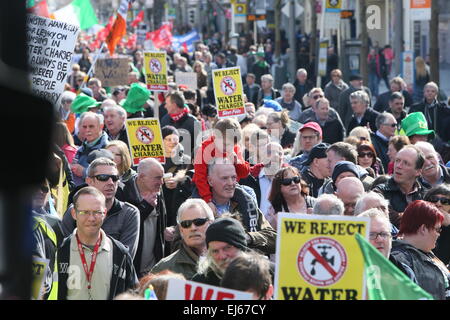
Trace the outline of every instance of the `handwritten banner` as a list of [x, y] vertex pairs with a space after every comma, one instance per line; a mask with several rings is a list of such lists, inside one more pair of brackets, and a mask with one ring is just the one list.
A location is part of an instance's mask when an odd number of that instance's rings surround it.
[[109, 58], [105, 59], [98, 59], [96, 63], [95, 70], [95, 77], [99, 79], [102, 83], [102, 87], [109, 87], [113, 86], [124, 85], [128, 83], [129, 63], [128, 58]]

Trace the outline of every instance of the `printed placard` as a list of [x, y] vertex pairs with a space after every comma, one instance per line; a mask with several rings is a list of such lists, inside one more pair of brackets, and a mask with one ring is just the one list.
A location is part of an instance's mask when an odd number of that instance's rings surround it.
[[154, 158], [158, 160], [162, 163], [165, 163], [164, 148], [159, 119], [155, 118], [134, 118], [132, 119], [127, 119], [126, 123], [126, 127], [130, 148], [130, 153], [134, 165], [138, 165], [141, 160], [147, 158]]
[[144, 52], [144, 66], [146, 83], [149, 90], [158, 91], [168, 91], [167, 63], [166, 52], [154, 51]]
[[330, 216], [278, 213], [278, 225], [275, 285], [275, 299], [286, 300], [360, 300], [365, 298], [364, 259], [354, 235], [358, 233], [368, 238], [369, 228], [369, 218], [365, 217], [341, 216]]
[[184, 85], [188, 87], [188, 89], [192, 90], [196, 90], [198, 88], [197, 83], [197, 73], [193, 72], [175, 72], [175, 79], [177, 86], [182, 85]]
[[47, 274], [50, 272], [47, 268], [49, 267], [49, 260], [33, 256], [32, 259], [32, 283], [31, 298], [35, 300], [39, 300], [43, 294], [44, 285], [46, 278]]
[[231, 68], [213, 70], [213, 81], [216, 105], [218, 109], [218, 117], [223, 118], [237, 116], [245, 113], [245, 110], [243, 96], [243, 90], [241, 74], [239, 67], [235, 67]]
[[252, 294], [247, 292], [222, 288], [191, 281], [186, 281], [179, 279], [169, 279], [167, 291], [166, 300], [252, 300]]
[[67, 75], [70, 70], [74, 48], [76, 43], [79, 31], [79, 27], [64, 22], [50, 19], [39, 16], [28, 14], [26, 21], [27, 42], [29, 63], [31, 67], [30, 78], [32, 92], [36, 95], [45, 98], [55, 105], [57, 104], [64, 89], [66, 82]]
[[107, 58], [105, 59], [98, 59], [95, 66], [95, 77], [99, 79], [102, 83], [102, 87], [109, 87], [121, 85], [124, 85], [128, 83], [129, 63], [129, 58]]

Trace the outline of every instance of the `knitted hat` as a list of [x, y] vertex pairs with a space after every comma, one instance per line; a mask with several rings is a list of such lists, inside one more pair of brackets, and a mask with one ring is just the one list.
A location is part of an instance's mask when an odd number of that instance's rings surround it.
[[353, 172], [358, 179], [360, 177], [358, 168], [354, 163], [347, 161], [340, 161], [338, 162], [337, 162], [334, 168], [332, 175], [332, 179], [335, 184], [336, 180], [339, 175], [344, 172]]
[[239, 249], [246, 251], [248, 250], [247, 245], [246, 237], [246, 233], [242, 225], [238, 220], [231, 218], [219, 218], [210, 225], [206, 231], [206, 243], [208, 247], [211, 241], [219, 241], [227, 243]]
[[278, 112], [281, 111], [282, 111], [282, 107], [277, 101], [273, 100], [265, 99], [263, 105], [263, 107], [270, 108]]
[[362, 76], [359, 74], [352, 74], [351, 76], [350, 74], [349, 81], [359, 80], [363, 80]]
[[401, 127], [405, 133], [408, 137], [415, 135], [424, 135], [433, 134], [433, 138], [434, 136], [434, 131], [432, 130], [428, 130], [428, 125], [425, 117], [423, 113], [421, 112], [415, 112], [410, 114], [402, 120], [401, 125]]
[[99, 107], [101, 104], [101, 102], [97, 102], [94, 98], [88, 96], [83, 93], [80, 93], [73, 101], [71, 107], [72, 112], [74, 113], [81, 114], [87, 111], [91, 108]]
[[146, 110], [142, 107], [150, 97], [150, 91], [143, 86], [137, 83], [133, 83], [131, 86], [125, 101], [121, 100], [120, 104], [127, 112], [132, 114], [140, 111], [144, 111]]

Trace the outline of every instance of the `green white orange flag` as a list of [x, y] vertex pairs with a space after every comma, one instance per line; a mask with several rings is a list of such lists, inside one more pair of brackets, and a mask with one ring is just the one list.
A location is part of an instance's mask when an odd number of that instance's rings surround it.
[[61, 21], [75, 25], [80, 27], [81, 30], [89, 29], [91, 27], [99, 23], [98, 21], [93, 8], [90, 0], [73, 0], [70, 4], [59, 9], [52, 13], [52, 18]]
[[433, 300], [433, 297], [412, 281], [401, 271], [387, 259], [361, 235], [357, 234], [355, 236], [364, 257], [368, 296], [369, 300]]
[[118, 10], [117, 17], [111, 30], [106, 40], [107, 45], [111, 56], [114, 54], [116, 46], [122, 38], [126, 33], [126, 25], [127, 13], [129, 8], [130, 0], [121, 0], [121, 2]]

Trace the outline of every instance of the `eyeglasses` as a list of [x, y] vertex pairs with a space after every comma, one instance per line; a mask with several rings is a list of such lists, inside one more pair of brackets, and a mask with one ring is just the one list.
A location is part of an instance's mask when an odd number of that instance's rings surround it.
[[312, 97], [315, 101], [316, 100], [319, 98], [323, 98], [325, 96], [321, 95], [315, 95]]
[[301, 139], [306, 140], [312, 140], [318, 137], [317, 135], [309, 136], [307, 136], [301, 135]]
[[357, 155], [362, 158], [366, 157], [373, 158], [374, 156], [375, 155], [371, 152], [362, 152]]
[[281, 180], [281, 184], [285, 186], [289, 186], [293, 181], [296, 184], [298, 184], [301, 180], [299, 176], [295, 176], [291, 178], [285, 178]]
[[391, 234], [386, 232], [370, 232], [369, 235], [369, 239], [372, 240], [376, 240], [379, 235], [381, 239], [387, 239], [391, 237]]
[[442, 197], [433, 196], [431, 197], [430, 198], [429, 202], [436, 203], [439, 201], [442, 203], [440, 204], [446, 205], [450, 205], [450, 199]]
[[121, 178], [117, 175], [104, 174], [94, 175], [93, 177], [100, 181], [105, 182], [109, 180], [111, 178], [113, 182], [116, 182]]
[[205, 223], [210, 220], [207, 218], [195, 218], [197, 219], [190, 220], [186, 220], [179, 222], [179, 223], [181, 227], [186, 229], [190, 227], [191, 227], [192, 223], [196, 226], [201, 226], [205, 224]]
[[392, 123], [390, 124], [386, 123], [382, 125], [393, 127], [391, 128], [395, 128], [397, 125], [397, 123]]
[[99, 216], [104, 214], [104, 212], [100, 210], [91, 210], [93, 211], [87, 210], [78, 210], [76, 211], [79, 215], [83, 216], [90, 215]]

